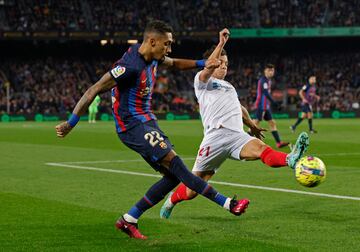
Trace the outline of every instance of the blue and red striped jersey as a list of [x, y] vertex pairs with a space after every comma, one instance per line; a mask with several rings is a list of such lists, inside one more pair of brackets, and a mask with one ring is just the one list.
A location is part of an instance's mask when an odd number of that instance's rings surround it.
[[155, 83], [157, 67], [159, 63], [156, 59], [150, 62], [146, 62], [142, 55], [138, 51], [140, 44], [135, 44], [129, 48], [122, 58], [115, 63], [109, 72], [116, 82], [117, 84], [112, 90], [112, 109], [117, 131], [118, 133], [123, 132], [131, 128], [140, 123], [143, 123], [156, 118], [151, 109], [151, 105], [152, 91]]
[[[312, 105], [314, 104], [316, 100], [315, 95], [316, 97], [316, 88], [315, 84], [313, 85], [312, 85], [308, 82], [302, 88], [302, 89], [305, 93], [305, 97], [308, 102]], [[303, 102], [302, 104], [304, 104]]]
[[270, 96], [271, 90], [271, 80], [268, 79], [264, 76], [263, 76], [258, 80], [257, 87], [257, 95], [255, 103], [256, 108], [259, 109], [265, 110], [270, 109], [270, 107], [271, 101], [268, 101], [268, 97], [266, 96]]

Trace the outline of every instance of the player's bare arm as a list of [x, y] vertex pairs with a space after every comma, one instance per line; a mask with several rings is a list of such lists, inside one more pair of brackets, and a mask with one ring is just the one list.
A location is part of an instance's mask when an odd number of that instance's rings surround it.
[[207, 82], [213, 73], [216, 68], [220, 66], [221, 62], [219, 59], [221, 54], [222, 50], [224, 47], [229, 38], [230, 33], [228, 29], [226, 28], [219, 32], [219, 42], [216, 48], [215, 49], [209, 57], [207, 61], [209, 64], [205, 66], [204, 70], [200, 73], [199, 80], [205, 83]]
[[247, 110], [244, 106], [241, 106], [242, 111], [243, 123], [250, 128], [250, 134], [254, 136], [261, 140], [265, 138], [265, 137], [262, 132], [265, 131], [266, 131], [266, 129], [259, 127], [254, 123], [249, 114]]
[[[92, 102], [96, 96], [96, 95], [104, 92], [109, 90], [113, 87], [114, 87], [116, 83], [115, 82], [111, 76], [110, 73], [105, 73], [100, 80], [90, 87], [87, 90], [78, 102], [75, 107], [72, 113], [80, 117], [82, 115], [86, 112], [89, 106]], [[65, 137], [71, 130], [73, 128], [69, 123], [68, 121], [67, 121], [60, 124], [55, 127], [56, 129], [57, 136], [61, 138]]]
[[167, 66], [175, 68], [179, 70], [183, 70], [194, 69], [198, 67], [197, 61], [198, 60], [173, 58], [166, 56], [165, 57], [162, 64]]

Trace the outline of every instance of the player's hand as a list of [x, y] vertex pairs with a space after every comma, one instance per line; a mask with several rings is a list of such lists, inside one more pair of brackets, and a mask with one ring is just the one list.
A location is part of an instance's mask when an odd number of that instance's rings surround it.
[[263, 133], [264, 131], [268, 131], [266, 129], [255, 126], [257, 125], [252, 125], [254, 126], [250, 127], [249, 133], [251, 136], [255, 136], [257, 138], [261, 140], [263, 140], [265, 137]]
[[72, 129], [72, 128], [69, 124], [68, 122], [62, 122], [62, 123], [58, 125], [55, 127], [56, 131], [58, 137], [62, 138], [66, 136]]
[[220, 66], [221, 65], [221, 61], [218, 59], [208, 59], [207, 61], [206, 59], [205, 68], [208, 69], [214, 69]]
[[230, 34], [230, 31], [226, 28], [225, 28], [219, 32], [219, 43], [224, 44], [226, 43], [229, 38]]

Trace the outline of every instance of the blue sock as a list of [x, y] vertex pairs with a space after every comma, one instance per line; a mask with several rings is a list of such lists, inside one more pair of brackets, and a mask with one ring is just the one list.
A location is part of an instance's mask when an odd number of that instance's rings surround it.
[[313, 130], [312, 125], [312, 118], [310, 118], [309, 120], [308, 118], [309, 129], [310, 131]]
[[272, 134], [277, 144], [278, 143], [280, 142], [280, 137], [278, 133], [278, 131], [274, 130], [276, 131], [271, 131]]
[[171, 160], [169, 171], [174, 175], [189, 188], [194, 191], [206, 197], [221, 206], [224, 206], [227, 197], [219, 193], [206, 182], [199, 177], [196, 176], [190, 172], [180, 158], [180, 157], [176, 156]]
[[302, 118], [298, 118], [297, 121], [293, 126], [294, 130], [303, 120]]
[[177, 178], [172, 175], [166, 175], [152, 186], [146, 193], [143, 198], [140, 199], [127, 213], [136, 219], [137, 219], [147, 210], [158, 203], [159, 202], [173, 189], [177, 186], [180, 182]]

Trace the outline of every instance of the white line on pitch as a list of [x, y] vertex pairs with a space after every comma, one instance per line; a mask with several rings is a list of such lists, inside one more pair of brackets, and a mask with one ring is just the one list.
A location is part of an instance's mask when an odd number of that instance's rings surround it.
[[[134, 162], [138, 162], [145, 161], [142, 159], [133, 159], [129, 160], [111, 160], [85, 161], [72, 161], [62, 162], [58, 162], [58, 164], [88, 164], [107, 163], [121, 163]], [[316, 156], [337, 156], [356, 155], [360, 155], [360, 152], [356, 153], [328, 153], [320, 154], [322, 153], [314, 154], [312, 155]], [[182, 160], [195, 160], [195, 157], [185, 157], [187, 158], [182, 158]]]
[[[136, 162], [141, 162], [145, 160], [143, 159], [134, 159], [130, 160], [108, 160], [90, 161], [76, 161], [60, 162], [56, 164], [89, 164], [106, 163], [119, 163]], [[180, 158], [183, 160], [193, 160], [196, 158], [192, 157], [190, 158]]]
[[356, 155], [360, 155], [359, 151], [358, 153], [328, 153], [320, 154], [322, 153], [316, 154], [313, 155], [316, 156], [314, 155], [322, 156], [343, 156]]
[[[226, 185], [230, 186], [247, 188], [264, 190], [273, 191], [277, 191], [281, 192], [301, 194], [308, 195], [323, 197], [343, 199], [353, 200], [360, 201], [360, 197], [356, 197], [339, 195], [320, 193], [309, 192], [296, 190], [277, 188], [268, 187], [242, 184], [225, 182], [217, 181], [210, 181], [210, 183], [215, 184]], [[132, 175], [141, 176], [151, 177], [155, 177], [159, 178], [162, 176], [155, 174], [141, 173], [137, 172], [133, 172], [122, 170], [105, 169], [101, 168], [74, 165], [59, 163], [45, 163], [46, 165], [59, 167], [63, 167], [75, 169], [86, 170], [98, 171], [110, 173], [116, 173]]]

